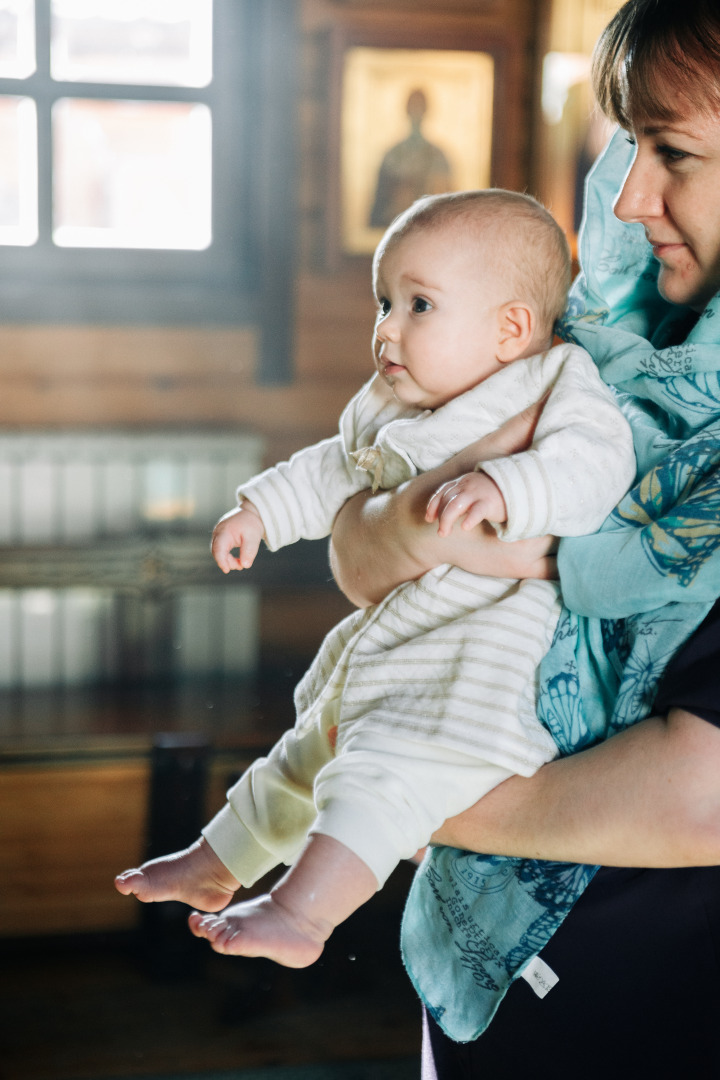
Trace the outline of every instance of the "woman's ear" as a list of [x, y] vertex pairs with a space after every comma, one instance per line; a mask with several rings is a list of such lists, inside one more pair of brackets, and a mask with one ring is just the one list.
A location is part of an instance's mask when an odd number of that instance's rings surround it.
[[496, 351], [496, 358], [501, 363], [508, 363], [525, 355], [530, 347], [535, 334], [536, 324], [536, 318], [534, 310], [527, 303], [520, 301], [510, 301], [499, 308], [498, 315], [498, 335]]

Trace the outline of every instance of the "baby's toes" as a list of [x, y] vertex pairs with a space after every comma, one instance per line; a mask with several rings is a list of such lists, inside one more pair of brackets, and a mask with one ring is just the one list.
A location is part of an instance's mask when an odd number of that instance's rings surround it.
[[227, 924], [225, 920], [215, 915], [211, 915], [196, 911], [193, 911], [188, 919], [189, 926], [194, 936], [205, 938], [213, 942], [219, 933]]
[[124, 871], [115, 878], [115, 887], [122, 895], [134, 895], [143, 900], [147, 899], [147, 895], [149, 890], [149, 882], [144, 872], [138, 868], [135, 868]]

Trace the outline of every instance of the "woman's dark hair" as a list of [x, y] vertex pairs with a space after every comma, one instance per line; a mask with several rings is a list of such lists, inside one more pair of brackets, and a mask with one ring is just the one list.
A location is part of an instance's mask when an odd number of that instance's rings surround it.
[[632, 126], [631, 117], [640, 116], [668, 120], [677, 112], [668, 104], [668, 90], [677, 92], [697, 109], [720, 107], [720, 0], [629, 0], [617, 13], [603, 32], [596, 46], [593, 62], [593, 83], [598, 103], [605, 114], [626, 129]]

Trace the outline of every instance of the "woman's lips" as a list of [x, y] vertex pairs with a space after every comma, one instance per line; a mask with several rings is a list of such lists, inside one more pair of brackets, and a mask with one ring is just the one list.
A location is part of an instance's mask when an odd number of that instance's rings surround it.
[[655, 256], [659, 259], [663, 259], [680, 251], [687, 246], [681, 242], [672, 242], [650, 241]]

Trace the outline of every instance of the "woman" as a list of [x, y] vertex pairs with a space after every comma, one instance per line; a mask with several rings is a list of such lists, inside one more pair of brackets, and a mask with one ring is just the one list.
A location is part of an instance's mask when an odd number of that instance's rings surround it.
[[[546, 984], [560, 979], [542, 999], [521, 979], [513, 981], [483, 1035], [461, 1044], [444, 1034], [442, 1009], [426, 1019], [424, 1078], [517, 1076], [541, 1068], [556, 1076], [667, 1075], [674, 1065], [700, 1076], [716, 1075], [720, 1062], [717, 1022], [720, 928], [720, 700], [716, 659], [720, 650], [718, 519], [720, 510], [720, 202], [720, 10], [713, 0], [630, 0], [605, 30], [596, 56], [596, 87], [602, 107], [623, 126], [634, 146], [623, 147], [617, 136], [591, 179], [582, 254], [585, 271], [569, 313], [570, 332], [592, 352], [605, 378], [636, 397], [628, 400], [642, 479], [601, 534], [561, 545], [558, 562], [566, 603], [587, 617], [568, 616], [548, 656], [538, 710], [548, 718], [551, 678], [578, 678], [581, 708], [560, 733], [577, 752], [550, 763], [530, 779], [512, 778], [441, 830], [441, 844], [518, 858], [507, 864], [519, 874], [536, 858], [589, 864], [586, 889], [540, 950]], [[526, 573], [544, 573], [543, 550], [500, 551], [486, 535], [457, 534], [450, 550], [418, 521], [428, 477], [393, 495], [354, 500], [337, 519], [333, 558], [338, 581], [355, 602], [375, 600], [403, 577], [449, 559], [470, 570], [517, 573], [517, 560], [528, 559]], [[481, 926], [490, 892], [485, 876], [477, 901]], [[635, 669], [646, 645], [651, 659], [637, 679]], [[476, 1004], [472, 985], [463, 998], [470, 1016]], [[430, 907], [426, 910], [429, 942], [436, 932]], [[436, 865], [454, 861], [440, 849]], [[579, 733], [568, 730], [580, 715]]]

